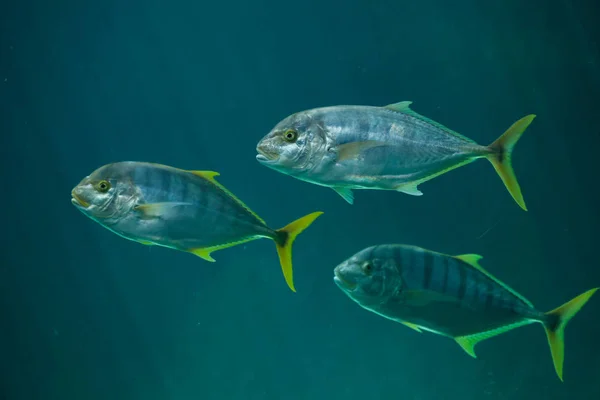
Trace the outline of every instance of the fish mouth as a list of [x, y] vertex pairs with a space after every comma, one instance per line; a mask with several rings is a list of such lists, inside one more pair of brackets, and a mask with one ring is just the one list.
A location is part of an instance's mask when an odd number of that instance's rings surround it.
[[71, 201], [73, 205], [84, 208], [88, 208], [90, 204], [84, 200], [74, 192], [76, 191], [74, 189], [71, 193], [72, 198]]
[[334, 271], [334, 282], [339, 286], [345, 288], [345, 289], [350, 291], [354, 290], [357, 286], [357, 284], [356, 283], [352, 283], [344, 279], [342, 275], [339, 272], [337, 268], [335, 268]]
[[277, 153], [270, 152], [261, 147], [257, 147], [257, 149], [256, 149], [258, 153], [256, 156], [257, 161], [261, 162], [262, 163], [273, 163], [277, 161], [278, 157]]

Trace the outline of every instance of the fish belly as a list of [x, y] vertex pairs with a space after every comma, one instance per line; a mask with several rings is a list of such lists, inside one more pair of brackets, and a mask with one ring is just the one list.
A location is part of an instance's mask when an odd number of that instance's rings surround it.
[[390, 304], [383, 305], [378, 313], [394, 320], [408, 322], [416, 325], [425, 330], [445, 336], [456, 337], [470, 335], [499, 328], [505, 326], [513, 324], [524, 319], [523, 315], [513, 310], [502, 308], [487, 310], [476, 309], [467, 307], [456, 302], [448, 301], [435, 301], [427, 304], [414, 306], [406, 305], [400, 307]]

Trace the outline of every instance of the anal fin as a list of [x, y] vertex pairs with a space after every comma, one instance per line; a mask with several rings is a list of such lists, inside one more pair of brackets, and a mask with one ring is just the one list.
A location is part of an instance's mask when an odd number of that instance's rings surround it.
[[332, 187], [332, 189], [338, 193], [343, 199], [351, 205], [353, 204], [354, 200], [354, 195], [352, 189], [341, 187]]
[[475, 345], [480, 341], [472, 337], [474, 336], [463, 336], [465, 337], [461, 337], [455, 338], [455, 340], [465, 352], [474, 358], [478, 358], [477, 357], [474, 350]]
[[397, 187], [396, 190], [403, 193], [415, 196], [422, 196], [423, 194], [417, 187], [418, 183], [408, 183]]
[[198, 256], [207, 261], [212, 262], [217, 261], [213, 258], [211, 256], [212, 249], [208, 248], [199, 248], [197, 249], [188, 250], [192, 253]]
[[454, 339], [461, 347], [464, 351], [472, 357], [477, 359], [474, 348], [481, 341], [494, 337], [512, 330], [516, 328], [534, 323], [539, 321], [528, 319], [522, 319], [513, 323], [490, 330], [468, 335], [456, 337]]
[[418, 325], [413, 324], [408, 322], [402, 321], [399, 322], [404, 325], [406, 325], [405, 326], [414, 330], [417, 332], [422, 333], [422, 332]]
[[261, 238], [261, 236], [251, 236], [235, 241], [213, 246], [200, 248], [196, 248], [187, 250], [187, 251], [196, 255], [202, 258], [207, 261], [212, 262], [216, 260], [211, 257], [211, 253], [215, 251], [228, 248], [233, 247], [237, 245], [255, 240]]

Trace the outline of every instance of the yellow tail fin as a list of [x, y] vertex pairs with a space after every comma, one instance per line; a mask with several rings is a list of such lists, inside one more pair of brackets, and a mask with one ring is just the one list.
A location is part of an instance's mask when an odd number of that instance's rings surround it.
[[312, 224], [316, 218], [320, 216], [324, 212], [314, 212], [299, 219], [276, 231], [279, 235], [275, 241], [281, 266], [286, 282], [292, 291], [296, 292], [293, 281], [292, 254], [292, 245], [298, 234], [299, 234]]
[[599, 288], [594, 288], [580, 295], [559, 307], [546, 313], [548, 318], [544, 325], [549, 343], [555, 370], [561, 381], [563, 381], [564, 342], [564, 331], [566, 326], [570, 319], [574, 317], [587, 302], [590, 298]]
[[511, 159], [513, 148], [523, 133], [536, 116], [532, 114], [522, 118], [516, 122], [488, 147], [493, 152], [488, 155], [488, 159], [492, 164], [508, 190], [514, 199], [523, 210], [527, 211], [526, 205], [522, 195], [520, 187], [511, 164]]

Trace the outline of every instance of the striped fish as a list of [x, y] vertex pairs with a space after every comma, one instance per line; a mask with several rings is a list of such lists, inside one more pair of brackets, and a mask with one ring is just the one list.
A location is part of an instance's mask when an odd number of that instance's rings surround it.
[[546, 312], [538, 311], [531, 302], [483, 269], [479, 263], [482, 257], [475, 254], [452, 256], [409, 245], [385, 244], [365, 248], [334, 268], [334, 281], [341, 290], [362, 307], [381, 316], [405, 325], [419, 332], [427, 331], [454, 339], [471, 357], [476, 357], [474, 347], [481, 341], [525, 325], [540, 323], [545, 328], [556, 373], [562, 382], [563, 376], [564, 344], [564, 331], [568, 322], [599, 288], [591, 289], [552, 311]]
[[86, 177], [72, 190], [72, 203], [88, 217], [120, 236], [147, 245], [156, 245], [191, 253], [213, 263], [212, 252], [261, 238], [269, 238], [275, 242], [282, 270], [287, 284], [294, 291], [292, 260], [292, 245], [297, 235], [309, 226], [323, 212], [314, 212], [299, 219], [280, 229], [272, 229], [256, 214], [214, 178], [220, 174], [212, 171], [187, 171], [164, 165], [140, 162], [119, 162], [102, 166]]
[[382, 107], [353, 105], [343, 105], [318, 108], [295, 113], [283, 119], [257, 143], [257, 161], [267, 167], [300, 180], [331, 188], [350, 204], [354, 202], [353, 189], [393, 190], [416, 196], [422, 195], [419, 185], [443, 174], [481, 158], [489, 160], [515, 201], [523, 210], [527, 210], [521, 190], [511, 164], [511, 157], [515, 144], [536, 116], [528, 115], [517, 121], [490, 145], [484, 146], [412, 110], [410, 100]]

